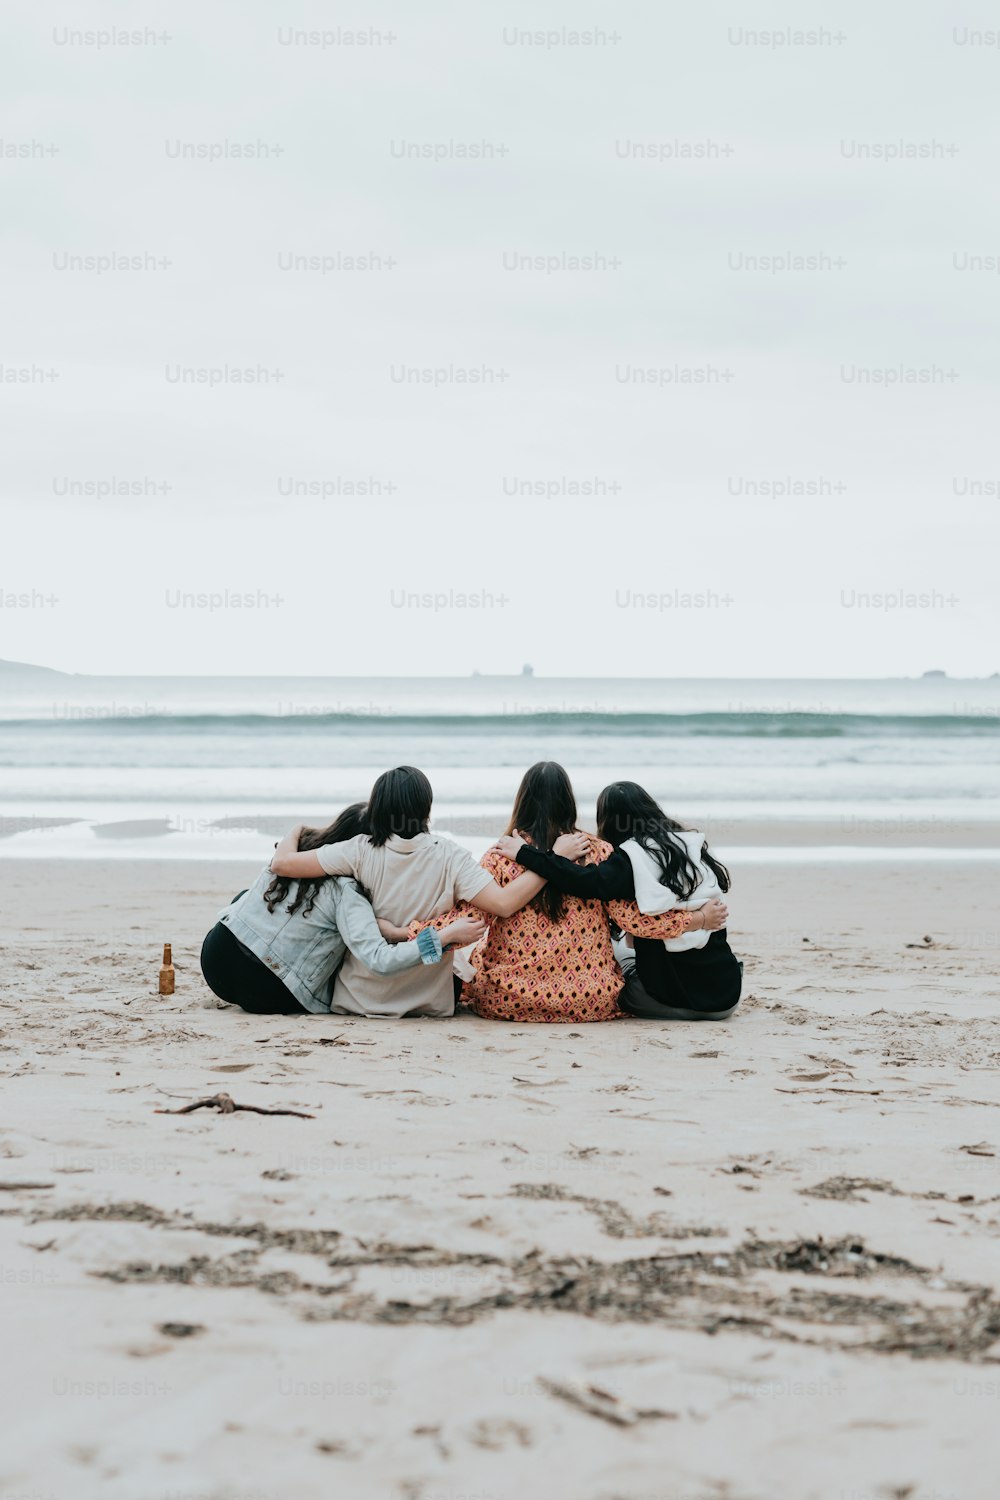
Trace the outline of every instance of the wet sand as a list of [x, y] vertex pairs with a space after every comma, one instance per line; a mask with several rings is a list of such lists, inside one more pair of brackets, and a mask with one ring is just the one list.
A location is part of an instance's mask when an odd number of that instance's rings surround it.
[[[960, 851], [967, 849], [1000, 851], [1000, 821], [956, 817], [863, 815], [847, 813], [826, 818], [734, 817], [700, 818], [698, 824], [717, 848], [787, 848], [810, 849], [827, 847], [890, 850], [897, 848], [929, 848]], [[93, 837], [104, 841], [163, 840], [165, 846], [178, 831], [176, 818], [164, 817], [113, 820], [89, 824]], [[276, 840], [289, 830], [290, 818], [281, 814], [250, 814], [206, 820], [199, 830], [207, 837], [250, 832]], [[503, 829], [503, 815], [492, 812], [476, 815], [465, 813], [436, 816], [433, 828], [453, 836], [493, 840]], [[88, 821], [78, 817], [0, 816], [0, 840], [31, 832], [45, 832]], [[301, 818], [309, 826], [324, 826], [330, 811]], [[98, 858], [102, 851], [96, 846], [92, 854]], [[144, 849], [135, 857], [147, 857]], [[158, 857], [154, 848], [149, 857]]]

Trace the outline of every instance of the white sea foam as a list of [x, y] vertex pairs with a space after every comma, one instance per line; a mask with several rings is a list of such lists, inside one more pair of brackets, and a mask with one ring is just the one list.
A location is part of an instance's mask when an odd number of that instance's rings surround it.
[[[256, 857], [278, 829], [299, 821], [325, 821], [347, 802], [364, 798], [381, 769], [407, 761], [422, 766], [433, 780], [436, 818], [502, 829], [524, 767], [541, 757], [561, 760], [573, 778], [583, 819], [592, 822], [596, 793], [613, 778], [642, 782], [679, 820], [711, 830], [729, 820], [808, 821], [829, 827], [831, 844], [960, 844], [963, 824], [994, 818], [1000, 792], [1000, 678], [965, 684], [938, 678], [899, 682], [624, 682], [477, 678], [460, 680], [310, 679], [76, 679], [55, 675], [27, 684], [0, 680], [0, 854], [16, 856], [44, 848], [48, 856]], [[78, 819], [68, 827], [26, 830], [26, 820]], [[267, 829], [235, 829], [232, 822], [264, 819]]]

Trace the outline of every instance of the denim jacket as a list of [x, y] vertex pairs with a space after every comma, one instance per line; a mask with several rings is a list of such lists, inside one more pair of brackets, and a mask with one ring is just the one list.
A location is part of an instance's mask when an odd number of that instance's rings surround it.
[[288, 898], [269, 912], [263, 896], [274, 877], [267, 867], [241, 896], [219, 914], [218, 920], [230, 930], [235, 938], [275, 973], [304, 1008], [315, 1013], [329, 1013], [335, 977], [347, 949], [375, 974], [394, 975], [426, 963], [438, 963], [443, 955], [439, 936], [428, 928], [419, 940], [393, 945], [382, 939], [372, 908], [352, 879], [336, 877], [326, 878], [316, 889], [312, 909], [305, 915], [301, 908], [292, 915], [287, 912]]

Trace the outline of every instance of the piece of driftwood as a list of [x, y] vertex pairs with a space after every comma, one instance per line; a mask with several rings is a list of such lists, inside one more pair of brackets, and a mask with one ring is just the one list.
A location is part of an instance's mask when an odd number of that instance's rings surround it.
[[617, 1426], [632, 1427], [646, 1420], [675, 1420], [678, 1413], [656, 1408], [635, 1408], [621, 1401], [619, 1397], [594, 1385], [586, 1385], [580, 1382], [566, 1382], [540, 1377], [538, 1384], [550, 1394], [574, 1406], [587, 1413]]
[[174, 1115], [185, 1115], [203, 1108], [216, 1108], [221, 1113], [230, 1113], [238, 1111], [254, 1112], [263, 1115], [279, 1115], [313, 1119], [314, 1115], [292, 1109], [269, 1108], [236, 1103], [228, 1093], [219, 1093], [190, 1103], [178, 1109], [168, 1109], [158, 1108], [153, 1112]]
[[982, 1157], [993, 1157], [995, 1153], [994, 1149], [990, 1143], [984, 1141], [978, 1143], [967, 1145], [961, 1145], [958, 1149], [970, 1155]]

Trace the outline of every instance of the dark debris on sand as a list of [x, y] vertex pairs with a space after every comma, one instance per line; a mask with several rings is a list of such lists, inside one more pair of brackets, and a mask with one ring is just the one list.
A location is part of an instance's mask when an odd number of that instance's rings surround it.
[[[95, 1276], [118, 1283], [172, 1283], [205, 1288], [248, 1287], [286, 1302], [290, 1312], [306, 1319], [393, 1324], [466, 1325], [513, 1310], [574, 1314], [608, 1323], [647, 1323], [713, 1334], [721, 1330], [750, 1331], [772, 1340], [830, 1347], [850, 1346], [877, 1354], [901, 1353], [913, 1358], [994, 1362], [1000, 1333], [1000, 1304], [986, 1287], [946, 1280], [935, 1270], [890, 1253], [872, 1250], [859, 1238], [770, 1240], [748, 1238], [731, 1250], [660, 1253], [607, 1262], [587, 1256], [548, 1256], [538, 1251], [506, 1259], [495, 1255], [452, 1252], [427, 1244], [363, 1243], [332, 1229], [274, 1229], [262, 1223], [222, 1223], [169, 1214], [140, 1203], [36, 1209], [30, 1220], [122, 1220], [244, 1241], [242, 1248], [217, 1258], [202, 1253], [178, 1262], [143, 1260], [92, 1271]], [[357, 1271], [400, 1266], [441, 1272], [442, 1291], [422, 1302], [357, 1289]], [[268, 1267], [261, 1259], [272, 1248], [314, 1256], [318, 1262], [316, 1280]], [[483, 1292], [469, 1294], [467, 1273], [459, 1293], [448, 1290], [454, 1268], [483, 1271]], [[947, 1293], [937, 1305], [920, 1300], [924, 1291]], [[595, 1199], [601, 1214], [621, 1206]], [[877, 1285], [892, 1280], [892, 1294]]]

